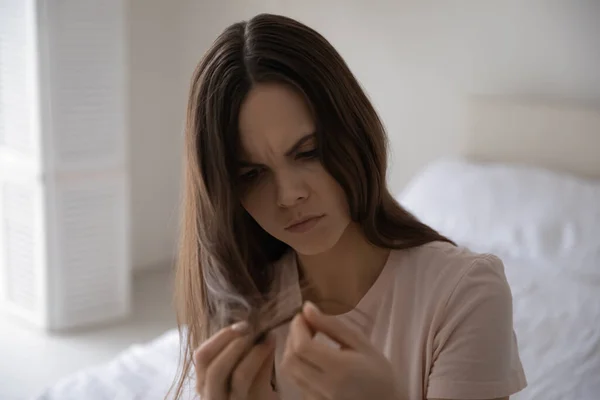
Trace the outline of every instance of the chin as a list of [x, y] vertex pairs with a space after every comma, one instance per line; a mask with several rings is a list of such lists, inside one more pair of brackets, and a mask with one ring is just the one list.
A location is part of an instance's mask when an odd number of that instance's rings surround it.
[[319, 243], [309, 244], [307, 243], [290, 245], [297, 253], [308, 256], [312, 256], [324, 253], [334, 247], [334, 244], [325, 243], [320, 241]]
[[334, 248], [339, 241], [345, 231], [347, 226], [342, 229], [335, 230], [334, 232], [328, 229], [323, 232], [307, 233], [304, 238], [295, 238], [286, 242], [290, 247], [294, 249], [297, 253], [308, 256], [312, 256], [324, 253]]

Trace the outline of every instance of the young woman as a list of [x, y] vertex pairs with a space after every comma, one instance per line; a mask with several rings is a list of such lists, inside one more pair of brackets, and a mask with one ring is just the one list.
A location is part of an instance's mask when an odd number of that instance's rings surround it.
[[[177, 398], [191, 374], [202, 400], [247, 399], [373, 399], [386, 400], [423, 399], [504, 399], [526, 387], [512, 324], [512, 299], [501, 261], [493, 255], [477, 254], [458, 246], [412, 216], [396, 202], [386, 186], [386, 136], [378, 115], [340, 55], [320, 34], [287, 17], [264, 14], [226, 28], [205, 55], [193, 75], [187, 113], [184, 205], [180, 254], [176, 278], [176, 301], [183, 342], [182, 373], [174, 389]], [[276, 319], [291, 311], [290, 319]], [[261, 313], [271, 304], [272, 313]]]

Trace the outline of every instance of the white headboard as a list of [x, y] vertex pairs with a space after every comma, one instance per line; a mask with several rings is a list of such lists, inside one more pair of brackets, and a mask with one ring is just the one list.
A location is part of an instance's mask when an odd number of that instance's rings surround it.
[[501, 96], [471, 96], [468, 101], [468, 127], [463, 145], [463, 152], [468, 158], [479, 161], [504, 162], [527, 164], [589, 177], [600, 178], [600, 105], [596, 102], [583, 102], [541, 99], [513, 98]]

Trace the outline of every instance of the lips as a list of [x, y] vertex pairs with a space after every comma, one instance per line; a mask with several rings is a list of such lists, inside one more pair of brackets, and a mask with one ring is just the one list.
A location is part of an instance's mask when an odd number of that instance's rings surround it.
[[317, 215], [315, 216], [311, 216], [305, 217], [293, 222], [285, 228], [288, 232], [300, 233], [305, 232], [313, 228], [325, 215]]

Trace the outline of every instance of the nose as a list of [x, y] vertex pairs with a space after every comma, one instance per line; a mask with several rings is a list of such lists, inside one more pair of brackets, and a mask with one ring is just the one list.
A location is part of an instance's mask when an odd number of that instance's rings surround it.
[[308, 185], [306, 183], [298, 174], [286, 172], [280, 173], [276, 176], [277, 194], [277, 203], [279, 207], [286, 208], [292, 207], [306, 200], [309, 195]]

